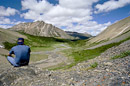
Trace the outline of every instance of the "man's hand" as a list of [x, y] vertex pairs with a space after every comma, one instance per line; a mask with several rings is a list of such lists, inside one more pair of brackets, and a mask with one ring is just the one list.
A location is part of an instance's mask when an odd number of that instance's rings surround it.
[[8, 53], [8, 56], [12, 56], [12, 55]]

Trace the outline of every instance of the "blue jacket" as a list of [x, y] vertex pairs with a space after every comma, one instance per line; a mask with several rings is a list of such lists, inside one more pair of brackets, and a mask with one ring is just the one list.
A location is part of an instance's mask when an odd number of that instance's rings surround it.
[[28, 64], [29, 62], [30, 57], [30, 53], [31, 51], [29, 46], [25, 45], [16, 45], [18, 46], [14, 46], [10, 51], [9, 54], [15, 54], [15, 58], [14, 59], [16, 63], [16, 64], [20, 64], [24, 63], [24, 62]]

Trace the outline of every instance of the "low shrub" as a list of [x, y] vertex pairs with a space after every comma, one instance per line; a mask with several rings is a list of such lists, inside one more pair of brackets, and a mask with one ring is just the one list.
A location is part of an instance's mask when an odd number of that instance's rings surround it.
[[96, 68], [98, 65], [98, 63], [96, 62], [90, 65], [91, 68]]
[[110, 59], [114, 59], [123, 58], [130, 55], [130, 51], [125, 51], [127, 52], [124, 52], [119, 55], [114, 56]]
[[17, 43], [15, 43], [3, 42], [5, 49], [10, 50], [12, 47], [17, 45]]

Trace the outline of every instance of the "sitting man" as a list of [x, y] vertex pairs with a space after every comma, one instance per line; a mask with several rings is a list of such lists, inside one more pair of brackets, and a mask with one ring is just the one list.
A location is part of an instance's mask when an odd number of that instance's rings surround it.
[[[15, 67], [18, 67], [28, 65], [30, 58], [30, 53], [31, 51], [29, 46], [25, 45], [24, 44], [24, 39], [22, 38], [18, 38], [18, 45], [13, 47], [10, 51], [8, 55], [7, 59], [11, 64], [12, 65]], [[15, 56], [15, 58], [12, 57], [12, 54], [16, 55]]]

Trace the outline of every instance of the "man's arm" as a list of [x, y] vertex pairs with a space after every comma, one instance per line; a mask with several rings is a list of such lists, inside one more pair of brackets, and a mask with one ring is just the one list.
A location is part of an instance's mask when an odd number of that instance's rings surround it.
[[13, 49], [11, 49], [8, 54], [8, 56], [11, 56], [13, 53], [14, 55], [14, 53]]
[[31, 50], [29, 46], [29, 53], [31, 53]]

